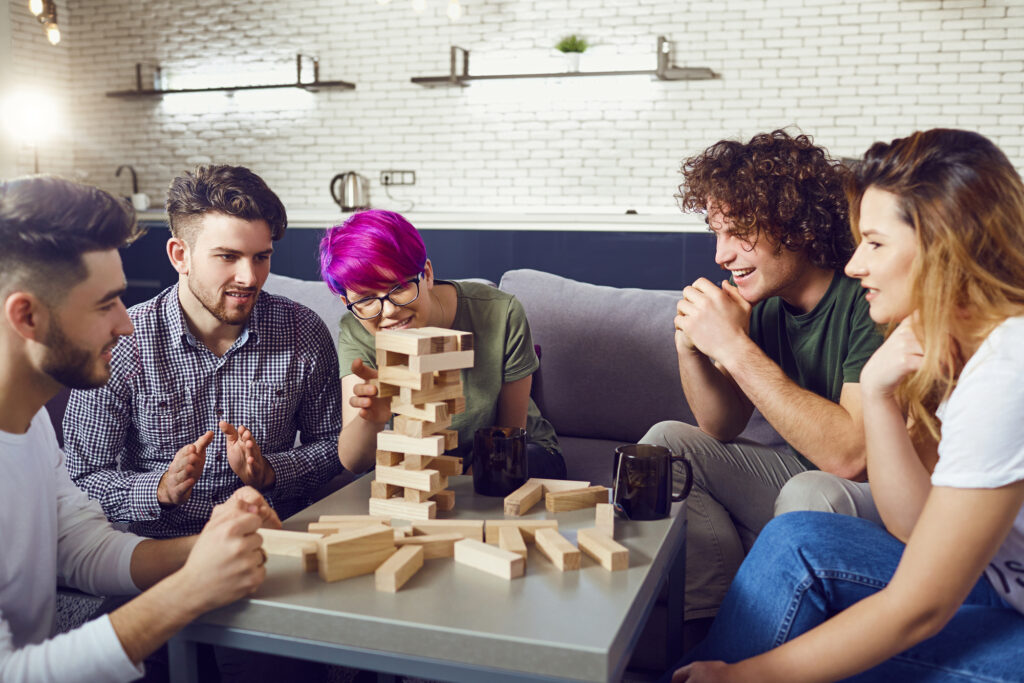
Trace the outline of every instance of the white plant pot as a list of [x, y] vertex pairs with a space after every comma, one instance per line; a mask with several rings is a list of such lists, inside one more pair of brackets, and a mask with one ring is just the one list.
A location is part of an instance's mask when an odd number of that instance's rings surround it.
[[579, 65], [581, 52], [566, 52], [564, 55], [566, 63], [566, 71], [575, 73], [580, 71]]

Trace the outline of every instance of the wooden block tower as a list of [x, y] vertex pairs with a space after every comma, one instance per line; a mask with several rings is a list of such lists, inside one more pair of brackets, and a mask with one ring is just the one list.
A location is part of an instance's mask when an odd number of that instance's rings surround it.
[[379, 331], [376, 335], [379, 397], [391, 397], [391, 409], [394, 414], [394, 430], [385, 430], [378, 435], [376, 478], [371, 485], [370, 514], [417, 520], [434, 519], [438, 510], [451, 510], [454, 506], [454, 493], [448, 490], [447, 476], [462, 473], [462, 459], [443, 455], [458, 446], [457, 432], [450, 429], [452, 415], [465, 411], [460, 369], [473, 367], [474, 358], [472, 334], [448, 329], [428, 327], [395, 331]]

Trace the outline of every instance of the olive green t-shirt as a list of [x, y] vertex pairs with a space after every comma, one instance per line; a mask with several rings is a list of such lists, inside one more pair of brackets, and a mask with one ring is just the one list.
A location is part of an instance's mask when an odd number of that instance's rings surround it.
[[[474, 333], [474, 367], [461, 371], [466, 411], [452, 417], [452, 428], [458, 431], [459, 446], [452, 454], [468, 459], [472, 452], [474, 432], [480, 427], [496, 426], [499, 393], [504, 383], [516, 381], [534, 373], [539, 368], [539, 360], [534, 349], [531, 332], [522, 306], [514, 296], [485, 284], [436, 280], [437, 284], [453, 285], [456, 289], [457, 303], [452, 329]], [[338, 354], [342, 377], [351, 374], [351, 363], [360, 357], [365, 364], [376, 369], [374, 338], [353, 315], [346, 315], [341, 319], [338, 343]], [[542, 416], [531, 397], [529, 403], [527, 421], [528, 440], [560, 452], [554, 429]]]
[[750, 337], [766, 354], [781, 367], [787, 376], [799, 386], [838, 404], [843, 383], [859, 383], [861, 369], [884, 339], [869, 315], [869, 307], [859, 282], [837, 271], [829, 288], [817, 305], [808, 313], [799, 313], [778, 297], [772, 297], [753, 306], [750, 324]]

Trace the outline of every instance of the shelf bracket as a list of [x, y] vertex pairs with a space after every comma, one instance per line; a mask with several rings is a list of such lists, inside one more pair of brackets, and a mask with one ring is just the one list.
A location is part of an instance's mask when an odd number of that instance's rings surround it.
[[657, 79], [666, 81], [687, 80], [705, 80], [717, 78], [717, 74], [707, 67], [679, 67], [672, 64], [672, 43], [663, 36], [658, 36], [656, 49], [657, 55], [657, 67], [655, 73]]
[[[450, 48], [450, 73], [449, 78], [451, 85], [455, 86], [466, 87], [462, 79], [469, 76], [469, 50], [453, 45]], [[462, 73], [458, 73], [459, 52], [462, 57]]]

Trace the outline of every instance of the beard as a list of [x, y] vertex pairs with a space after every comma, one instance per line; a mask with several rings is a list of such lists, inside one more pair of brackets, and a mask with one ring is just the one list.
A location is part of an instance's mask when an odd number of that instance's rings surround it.
[[64, 333], [61, 327], [54, 321], [42, 342], [49, 350], [41, 365], [42, 370], [54, 380], [71, 389], [92, 389], [105, 385], [111, 374], [110, 365], [101, 361], [98, 356], [87, 349], [75, 345]]
[[252, 302], [246, 308], [233, 311], [228, 310], [225, 299], [228, 295], [212, 293], [201, 288], [191, 274], [187, 277], [187, 283], [189, 290], [196, 299], [213, 317], [224, 324], [240, 326], [245, 324], [249, 320], [259, 289], [245, 290], [236, 288], [240, 291], [250, 291], [254, 294]]

